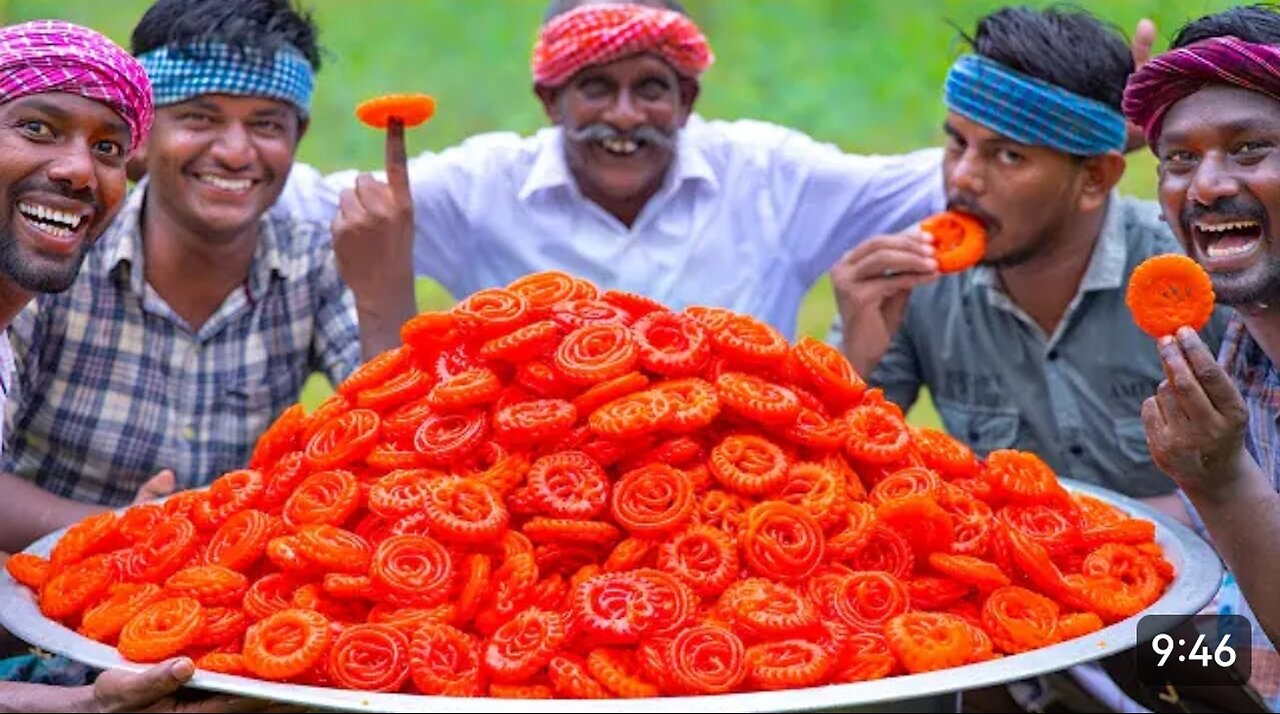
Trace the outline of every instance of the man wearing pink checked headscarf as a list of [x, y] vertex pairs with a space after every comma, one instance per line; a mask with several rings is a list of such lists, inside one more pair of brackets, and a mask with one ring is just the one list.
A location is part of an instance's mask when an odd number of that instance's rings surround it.
[[[151, 87], [144, 69], [127, 52], [99, 33], [63, 21], [36, 21], [0, 28], [0, 326], [4, 329], [35, 294], [64, 291], [73, 283], [88, 247], [100, 235], [120, 208], [126, 189], [125, 163], [130, 153], [144, 141], [153, 119]], [[141, 673], [113, 671], [102, 674], [93, 686], [63, 687], [0, 681], [0, 711], [134, 711], [153, 708], [157, 711], [244, 711], [262, 704], [225, 696], [180, 704], [172, 695], [195, 672], [189, 659], [163, 663]], [[7, 493], [0, 503], [0, 523], [13, 520], [12, 514], [41, 506], [26, 493]], [[0, 336], [0, 402], [8, 395], [13, 363], [7, 336]]]
[[1236, 309], [1216, 358], [1188, 327], [1160, 340], [1158, 347], [1167, 378], [1143, 405], [1142, 414], [1151, 453], [1158, 466], [1180, 486], [1231, 571], [1212, 606], [1214, 612], [1251, 614], [1254, 624], [1251, 684], [1272, 711], [1280, 711], [1280, 656], [1271, 645], [1280, 644], [1280, 462], [1280, 260], [1280, 34], [1280, 13], [1274, 5], [1235, 8], [1191, 22], [1178, 33], [1170, 51], [1153, 59], [1130, 78], [1123, 107], [1130, 120], [1142, 127], [1158, 160], [1159, 196], [1165, 219], [1187, 253], [1210, 274], [1218, 301]]

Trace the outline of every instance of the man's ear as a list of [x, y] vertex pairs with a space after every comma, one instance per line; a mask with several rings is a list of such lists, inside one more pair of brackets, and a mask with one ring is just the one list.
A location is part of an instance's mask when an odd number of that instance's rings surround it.
[[680, 124], [682, 128], [685, 124], [690, 114], [692, 114], [695, 103], [700, 93], [700, 84], [696, 79], [680, 77], [678, 81], [682, 114]]
[[1094, 210], [1104, 205], [1110, 193], [1119, 182], [1126, 168], [1126, 161], [1123, 154], [1118, 151], [1112, 151], [1101, 155], [1087, 158], [1083, 163], [1083, 183], [1079, 203], [1080, 210], [1085, 211]]
[[535, 93], [543, 105], [545, 113], [553, 125], [557, 125], [561, 124], [563, 118], [559, 100], [561, 92], [559, 88], [553, 88], [542, 85], [535, 84], [534, 89]]
[[297, 141], [300, 142], [307, 132], [310, 124], [310, 117], [305, 117], [299, 116], [298, 121], [298, 126]]

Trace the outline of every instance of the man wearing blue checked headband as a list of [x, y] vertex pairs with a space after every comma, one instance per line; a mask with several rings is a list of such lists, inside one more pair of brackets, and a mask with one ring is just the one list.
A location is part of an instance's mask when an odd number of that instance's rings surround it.
[[[63, 295], [36, 301], [11, 329], [20, 373], [17, 396], [9, 401], [5, 450], [6, 488], [43, 489], [50, 506], [0, 531], [10, 550], [99, 508], [126, 505], [153, 476], [165, 469], [144, 492], [203, 486], [224, 472], [244, 467], [260, 434], [283, 409], [296, 402], [308, 377], [317, 370], [337, 384], [365, 358], [397, 344], [399, 323], [381, 301], [394, 281], [346, 286], [347, 265], [336, 257], [327, 226], [268, 211], [280, 195], [306, 128], [319, 53], [314, 23], [287, 0], [158, 0], [133, 30], [132, 49], [153, 83], [157, 118], [149, 140], [138, 152], [145, 174], [111, 227], [89, 253], [79, 281]], [[413, 291], [408, 276], [395, 295]]]
[[[1141, 405], [1164, 376], [1149, 338], [1135, 326], [1123, 299], [1130, 271], [1149, 255], [1181, 251], [1153, 203], [1120, 196], [1115, 188], [1125, 169], [1126, 122], [1119, 109], [1126, 80], [1135, 65], [1122, 35], [1081, 10], [1005, 8], [980, 19], [969, 42], [973, 52], [957, 59], [946, 78], [944, 130], [948, 138], [942, 168], [948, 207], [977, 217], [989, 236], [985, 256], [975, 269], [940, 275], [929, 238], [917, 231], [874, 237], [851, 250], [833, 271], [843, 330], [841, 346], [860, 372], [906, 410], [927, 387], [948, 431], [982, 454], [1011, 447], [1040, 454], [1060, 476], [1106, 486], [1187, 519], [1172, 482], [1152, 463], [1140, 417]], [[1034, 710], [1128, 708], [1124, 695], [1100, 670], [1078, 669], [1068, 678], [1017, 684], [1008, 690]], [[1216, 346], [1226, 325], [1221, 310], [1205, 330], [1205, 339]], [[1095, 700], [1073, 706], [1061, 696], [1066, 691], [1089, 692]]]

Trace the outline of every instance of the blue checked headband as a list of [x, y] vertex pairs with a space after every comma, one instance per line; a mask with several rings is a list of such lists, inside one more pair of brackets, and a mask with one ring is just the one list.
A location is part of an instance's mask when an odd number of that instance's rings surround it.
[[1019, 143], [1046, 146], [1072, 155], [1091, 156], [1125, 149], [1127, 121], [1120, 112], [1098, 101], [1077, 95], [1062, 88], [1015, 71], [997, 62], [975, 54], [961, 56], [951, 67], [945, 82], [945, 102], [951, 110]]
[[152, 82], [155, 106], [159, 107], [186, 101], [196, 96], [211, 93], [266, 97], [286, 101], [295, 106], [303, 119], [308, 118], [314, 83], [313, 71], [306, 58], [293, 47], [278, 50], [272, 58], [248, 48], [242, 52], [223, 43], [200, 43], [178, 47], [162, 47], [137, 57]]

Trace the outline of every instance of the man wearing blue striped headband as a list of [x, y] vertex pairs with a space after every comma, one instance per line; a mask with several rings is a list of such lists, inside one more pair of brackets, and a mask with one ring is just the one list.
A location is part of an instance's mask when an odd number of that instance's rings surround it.
[[[1163, 377], [1159, 359], [1127, 309], [1123, 297], [1131, 270], [1148, 256], [1181, 250], [1153, 203], [1120, 196], [1115, 188], [1125, 169], [1126, 122], [1119, 109], [1126, 81], [1134, 65], [1125, 37], [1085, 12], [1067, 9], [1004, 8], [980, 19], [969, 42], [973, 51], [954, 62], [945, 82], [947, 144], [942, 168], [948, 207], [976, 217], [987, 230], [987, 248], [981, 264], [965, 272], [939, 274], [930, 239], [918, 231], [874, 237], [850, 251], [833, 272], [845, 337], [838, 338], [855, 366], [905, 410], [914, 404], [922, 387], [928, 389], [949, 432], [982, 454], [1013, 447], [1038, 454], [1061, 476], [1104, 486], [1186, 519], [1173, 485], [1151, 461], [1140, 417], [1141, 405]], [[1029, 710], [1130, 710], [1128, 698], [1101, 670], [1087, 668], [1009, 687], [1008, 693]], [[1204, 332], [1211, 345], [1219, 342], [1227, 321], [1221, 310]], [[1086, 703], [1071, 704], [1064, 692], [1087, 692]]]
[[[258, 437], [281, 411], [298, 400], [305, 381], [316, 371], [337, 384], [365, 358], [399, 343], [399, 323], [382, 319], [377, 294], [349, 290], [334, 254], [327, 226], [268, 211], [280, 195], [308, 121], [314, 72], [319, 63], [315, 24], [286, 0], [158, 0], [133, 30], [132, 48], [154, 85], [156, 120], [149, 141], [138, 150], [146, 176], [127, 199], [116, 221], [89, 253], [79, 282], [54, 300], [38, 300], [11, 329], [20, 371], [19, 395], [9, 403], [5, 471], [61, 497], [61, 507], [32, 515], [23, 543], [103, 507], [124, 505], [160, 470], [152, 491], [201, 486], [227, 471], [245, 467]], [[407, 275], [402, 289], [413, 295]]]

